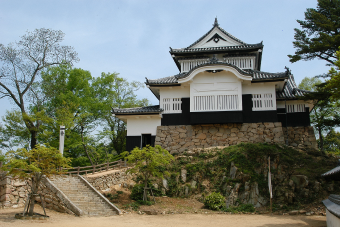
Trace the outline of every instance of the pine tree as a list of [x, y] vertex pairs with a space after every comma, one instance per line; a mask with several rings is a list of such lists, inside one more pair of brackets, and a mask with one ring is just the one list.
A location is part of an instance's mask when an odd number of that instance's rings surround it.
[[328, 65], [334, 65], [334, 63], [337, 59], [335, 54], [340, 45], [340, 0], [318, 0], [317, 9], [310, 8], [309, 7], [305, 13], [305, 20], [296, 20], [301, 25], [302, 30], [295, 28], [295, 40], [293, 44], [296, 50], [294, 55], [287, 55], [292, 63], [302, 60], [311, 60], [316, 58], [324, 60], [328, 62]]

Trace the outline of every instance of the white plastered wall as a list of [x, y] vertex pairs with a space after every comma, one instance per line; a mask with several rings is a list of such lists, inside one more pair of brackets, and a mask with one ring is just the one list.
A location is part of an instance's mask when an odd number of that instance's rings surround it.
[[[190, 99], [194, 101], [194, 96], [198, 96], [203, 95], [201, 96], [216, 95], [238, 95], [238, 110], [242, 110], [242, 89], [241, 80], [237, 77], [230, 71], [224, 71], [216, 73], [210, 73], [205, 71], [197, 74], [193, 79], [190, 86]], [[196, 112], [194, 109], [194, 102], [190, 102], [190, 112]]]
[[127, 117], [127, 136], [139, 136], [142, 134], [150, 134], [155, 136], [156, 135], [157, 127], [161, 125], [161, 116], [159, 115], [133, 115], [135, 116], [131, 116]]
[[242, 94], [272, 94], [273, 100], [273, 108], [271, 109], [275, 110], [276, 108], [276, 96], [275, 83], [273, 82], [267, 82], [265, 83], [244, 83], [242, 86]]
[[165, 87], [161, 87], [159, 93], [160, 91], [160, 106], [162, 109], [163, 103], [163, 99], [166, 98], [183, 98], [190, 97], [190, 85], [187, 83], [183, 83], [185, 84], [181, 84], [181, 86]]

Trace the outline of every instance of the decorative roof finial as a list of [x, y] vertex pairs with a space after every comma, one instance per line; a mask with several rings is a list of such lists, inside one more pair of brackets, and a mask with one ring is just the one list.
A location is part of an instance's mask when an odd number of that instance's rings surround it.
[[291, 70], [287, 67], [285, 66], [286, 71], [286, 75], [291, 75]]
[[218, 21], [216, 16], [213, 26], [219, 26]]

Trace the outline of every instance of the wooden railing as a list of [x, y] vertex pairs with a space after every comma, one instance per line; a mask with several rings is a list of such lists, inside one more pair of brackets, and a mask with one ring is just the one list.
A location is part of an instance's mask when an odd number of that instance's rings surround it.
[[94, 174], [100, 172], [117, 169], [120, 169], [128, 167], [126, 161], [118, 160], [120, 161], [110, 162], [109, 162], [102, 164], [90, 166], [79, 167], [66, 168], [62, 169], [66, 172], [63, 174], [70, 174], [68, 175], [74, 174], [81, 175], [85, 174], [86, 175], [89, 173]]

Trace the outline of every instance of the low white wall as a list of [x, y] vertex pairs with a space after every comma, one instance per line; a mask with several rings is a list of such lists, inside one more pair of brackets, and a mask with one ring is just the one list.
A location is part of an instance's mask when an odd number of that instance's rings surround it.
[[339, 227], [340, 225], [340, 219], [331, 213], [326, 209], [327, 225], [327, 227]]

